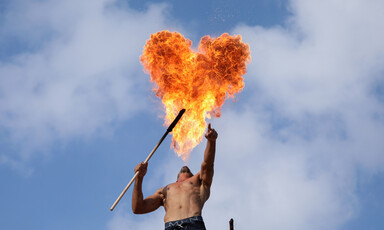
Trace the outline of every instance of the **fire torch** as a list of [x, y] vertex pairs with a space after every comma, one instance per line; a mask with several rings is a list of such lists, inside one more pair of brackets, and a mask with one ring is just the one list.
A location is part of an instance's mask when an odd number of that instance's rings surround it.
[[[185, 109], [182, 109], [174, 120], [168, 128], [165, 133], [157, 144], [152, 151], [145, 160], [144, 163], [147, 163], [160, 145], [169, 133], [170, 133], [181, 118], [185, 111]], [[140, 172], [136, 172], [134, 176], [133, 176], [131, 180], [119, 196], [111, 207], [109, 211], [113, 211], [116, 206], [121, 199], [129, 188], [138, 175], [139, 173]]]

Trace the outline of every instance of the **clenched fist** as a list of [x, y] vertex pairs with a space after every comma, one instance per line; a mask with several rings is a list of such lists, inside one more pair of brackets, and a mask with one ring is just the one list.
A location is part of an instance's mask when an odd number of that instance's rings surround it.
[[144, 163], [142, 162], [136, 166], [135, 169], [135, 173], [138, 172], [139, 172], [138, 176], [141, 180], [144, 177], [147, 171], [147, 169], [148, 163]]
[[209, 122], [208, 127], [208, 129], [205, 135], [206, 138], [210, 141], [215, 141], [217, 139], [218, 135], [218, 134], [215, 129], [213, 129], [212, 130], [211, 125]]

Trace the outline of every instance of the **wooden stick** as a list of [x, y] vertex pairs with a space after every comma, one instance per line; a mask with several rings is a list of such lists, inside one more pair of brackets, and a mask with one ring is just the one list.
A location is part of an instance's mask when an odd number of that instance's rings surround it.
[[[170, 132], [172, 132], [173, 129], [184, 113], [186, 109], [182, 109], [179, 113], [175, 119], [168, 128], [167, 130], [158, 143], [154, 148], [152, 151], [145, 160], [144, 163], [147, 163], [155, 152], [162, 142]], [[128, 184], [116, 200], [112, 206], [111, 205], [110, 211], [113, 211], [116, 206], [129, 188], [138, 175], [140, 173], [138, 172], [137, 171]]]
[[234, 222], [232, 218], [231, 218], [229, 222], [229, 228], [230, 230], [234, 230], [233, 222], [234, 224]]

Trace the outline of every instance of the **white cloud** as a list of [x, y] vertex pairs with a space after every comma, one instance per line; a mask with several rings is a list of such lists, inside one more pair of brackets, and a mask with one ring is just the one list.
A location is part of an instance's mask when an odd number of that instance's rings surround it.
[[54, 140], [66, 140], [76, 137], [86, 137], [103, 134], [117, 122], [129, 119], [145, 106], [142, 99], [145, 93], [139, 89], [144, 84], [148, 84], [138, 60], [144, 44], [150, 33], [162, 29], [166, 21], [165, 15], [166, 5], [151, 5], [146, 12], [137, 12], [126, 7], [121, 8], [115, 7], [115, 1], [108, 0], [86, 1], [49, 1], [15, 1], [10, 4], [3, 18], [0, 31], [1, 36], [0, 43], [5, 44], [3, 49], [8, 55], [0, 58], [0, 128], [6, 130], [14, 143], [24, 142], [19, 152], [25, 152], [19, 157], [26, 159], [34, 150], [39, 151]]
[[0, 155], [0, 165], [8, 165], [14, 170], [18, 172], [22, 175], [26, 177], [32, 175], [34, 170], [32, 168], [28, 167], [22, 163], [19, 162], [10, 158], [4, 154]]
[[[302, 132], [334, 142], [334, 139], [343, 139], [354, 146], [351, 150], [351, 154], [363, 161], [376, 161], [376, 165], [381, 165], [382, 159], [377, 157], [378, 149], [383, 146], [377, 138], [384, 132], [384, 121], [382, 115], [384, 111], [383, 103], [375, 96], [372, 90], [384, 73], [384, 69], [381, 64], [384, 57], [384, 29], [383, 17], [379, 10], [384, 4], [380, 1], [323, 1], [319, 2], [311, 1], [292, 1], [292, 9], [294, 14], [290, 20], [286, 29], [278, 28], [265, 29], [260, 27], [243, 27], [236, 29], [251, 46], [253, 62], [249, 67], [248, 82], [248, 87], [257, 87], [258, 91], [253, 102], [260, 107], [269, 107], [276, 110], [269, 115], [276, 115], [290, 123], [278, 131], [286, 137], [298, 136]], [[361, 157], [363, 149], [370, 150]]]
[[216, 229], [224, 228], [227, 224], [226, 219], [234, 218], [238, 228], [247, 228], [247, 226], [257, 229], [306, 229], [334, 229], [354, 215], [357, 204], [354, 192], [354, 181], [349, 180], [351, 173], [347, 166], [343, 166], [344, 161], [334, 165], [327, 158], [327, 154], [337, 154], [335, 145], [331, 148], [332, 152], [322, 152], [323, 145], [313, 141], [300, 140], [294, 137], [282, 141], [266, 135], [267, 127], [257, 114], [249, 111], [231, 112], [227, 111], [217, 125], [220, 129], [220, 139], [218, 143], [215, 176], [211, 199], [207, 203], [205, 209], [205, 216], [208, 223], [215, 227], [212, 220], [222, 218]]

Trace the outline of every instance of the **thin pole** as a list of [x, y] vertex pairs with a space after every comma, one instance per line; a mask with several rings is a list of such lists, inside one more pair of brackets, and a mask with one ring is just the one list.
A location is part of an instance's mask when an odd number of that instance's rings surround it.
[[[146, 164], [150, 159], [160, 145], [169, 133], [172, 132], [173, 129], [184, 113], [186, 109], [182, 109], [179, 113], [175, 119], [168, 128], [167, 130], [160, 140], [157, 144], [152, 151], [145, 160], [144, 163]], [[138, 175], [140, 173], [138, 172], [137, 171], [128, 184], [116, 200], [112, 206], [111, 205], [110, 211], [113, 211], [116, 206], [129, 188]]]
[[232, 218], [231, 218], [229, 222], [229, 228], [230, 230], [234, 230], [233, 222], [234, 224], [234, 222]]

